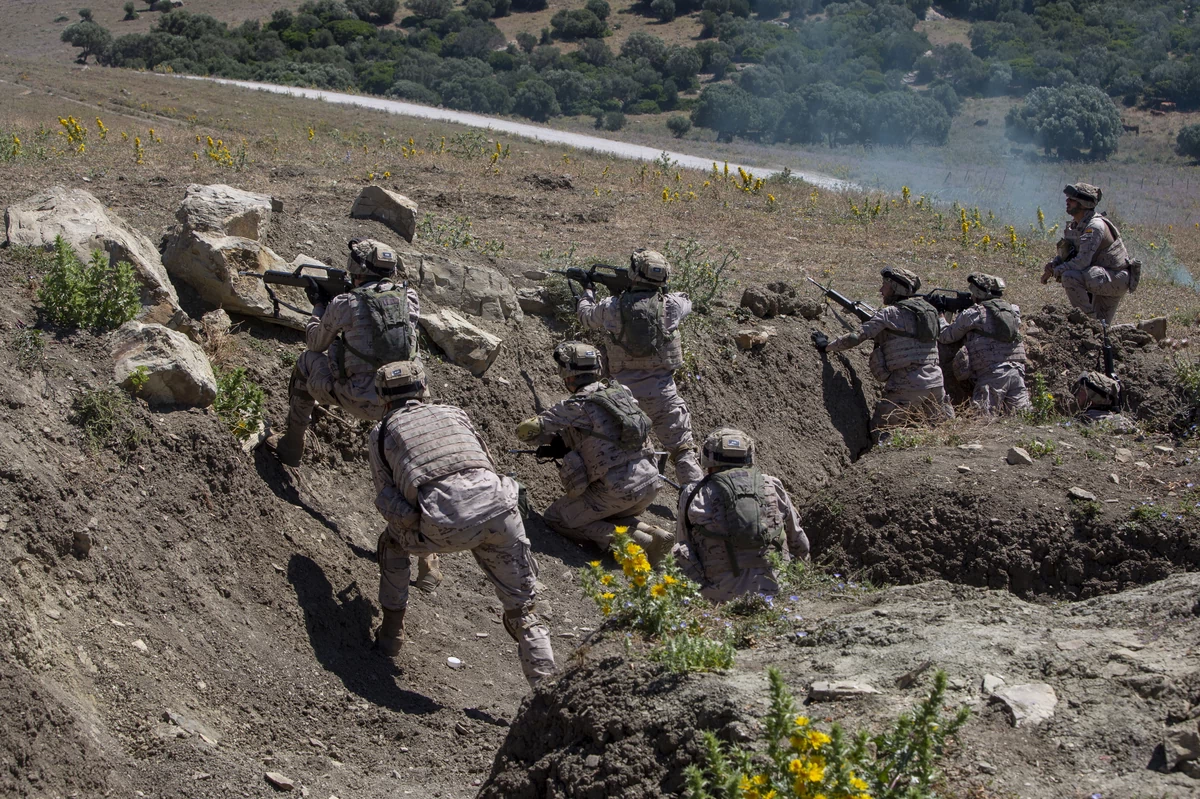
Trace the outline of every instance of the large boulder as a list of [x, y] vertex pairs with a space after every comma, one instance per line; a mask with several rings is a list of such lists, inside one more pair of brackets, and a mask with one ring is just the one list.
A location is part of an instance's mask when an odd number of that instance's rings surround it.
[[152, 322], [166, 322], [179, 308], [179, 300], [159, 254], [152, 242], [117, 215], [109, 212], [101, 201], [85, 190], [54, 186], [7, 207], [5, 214], [6, 236], [9, 245], [52, 247], [56, 237], [61, 235], [83, 262], [89, 261], [93, 250], [102, 249], [113, 261], [127, 261], [133, 266], [142, 288], [143, 319]]
[[[114, 380], [153, 404], [192, 407], [207, 407], [215, 398], [217, 389], [215, 375], [202, 348], [183, 334], [159, 325], [129, 321], [112, 334], [112, 357], [114, 361]], [[137, 388], [138, 375], [143, 375], [145, 383]]]
[[273, 213], [282, 212], [282, 201], [269, 196], [245, 191], [222, 184], [204, 185], [192, 184], [185, 190], [185, 197], [176, 213], [176, 217], [181, 226], [179, 233], [184, 236], [189, 232], [215, 232], [259, 241], [265, 236]]
[[415, 202], [402, 195], [374, 185], [370, 185], [363, 188], [352, 206], [350, 217], [357, 219], [373, 219], [386, 225], [410, 243], [414, 240], [416, 229], [416, 215], [418, 207]]
[[449, 309], [443, 309], [435, 313], [420, 315], [420, 323], [428, 335], [443, 351], [451, 362], [464, 367], [477, 377], [483, 375], [495, 360], [501, 343], [500, 338], [476, 326], [460, 315]]
[[502, 273], [489, 267], [461, 264], [437, 254], [419, 254], [419, 265], [408, 267], [409, 278], [416, 280], [416, 287], [423, 300], [428, 300], [442, 307], [448, 307], [488, 320], [501, 321], [512, 318], [518, 321], [524, 317], [517, 295], [510, 281]]

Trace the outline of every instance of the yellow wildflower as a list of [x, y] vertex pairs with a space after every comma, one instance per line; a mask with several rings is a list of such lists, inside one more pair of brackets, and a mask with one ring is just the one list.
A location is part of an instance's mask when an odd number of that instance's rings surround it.
[[658, 598], [664, 596], [667, 590], [666, 585], [659, 583], [651, 587], [650, 592], [652, 596]]
[[663, 576], [663, 582], [667, 585], [672, 585], [678, 582], [675, 578], [668, 574]]
[[809, 743], [815, 748], [818, 748], [827, 744], [831, 741], [830, 736], [822, 732], [815, 730], [810, 730], [807, 735]]
[[803, 727], [808, 726], [810, 722], [809, 718], [805, 716], [800, 715], [795, 717], [795, 725], [798, 727]]
[[852, 776], [849, 780], [850, 786], [856, 790], [861, 791], [865, 791], [868, 787], [867, 783], [863, 780], [857, 777]]
[[601, 610], [604, 615], [609, 615], [611, 612], [611, 605], [607, 604], [604, 604], [601, 606]]
[[646, 584], [647, 580], [646, 575], [638, 573], [632, 577], [632, 581], [637, 587], [642, 587]]
[[600, 584], [607, 586], [613, 582], [614, 578], [611, 574], [604, 574], [600, 579]]
[[614, 532], [617, 534], [623, 534], [628, 532], [629, 527], [627, 526], [618, 525], [614, 527]]
[[601, 561], [597, 560], [592, 560], [594, 561], [590, 561], [588, 565], [593, 568], [599, 568], [601, 565]]
[[624, 548], [624, 551], [627, 556], [631, 558], [636, 558], [638, 555], [643, 553], [643, 549], [637, 544], [629, 541]]
[[605, 593], [601, 594], [601, 598], [607, 601], [611, 601], [611, 600], [615, 599], [615, 594], [610, 592]]

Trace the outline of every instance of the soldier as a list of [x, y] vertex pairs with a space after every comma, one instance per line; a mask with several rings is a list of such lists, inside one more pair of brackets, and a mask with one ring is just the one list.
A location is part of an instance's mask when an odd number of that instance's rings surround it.
[[785, 543], [790, 557], [808, 559], [809, 543], [789, 496], [778, 478], [763, 474], [754, 464], [753, 442], [744, 432], [730, 428], [721, 428], [710, 434], [704, 442], [700, 459], [708, 476], [681, 493], [678, 516], [682, 540], [675, 550], [677, 562], [688, 577], [701, 584], [701, 593], [712, 602], [727, 602], [747, 593], [774, 595], [779, 591], [778, 576], [767, 557], [769, 550], [781, 551]]
[[397, 654], [402, 644], [409, 583], [409, 554], [469, 551], [492, 582], [503, 607], [503, 626], [518, 644], [522, 670], [532, 686], [555, 670], [548, 629], [534, 613], [537, 569], [518, 509], [518, 486], [513, 480], [497, 473], [489, 452], [464, 411], [451, 405], [428, 404], [421, 399], [428, 396], [423, 365], [418, 361], [400, 361], [378, 369], [376, 388], [387, 413], [370, 434], [368, 453], [377, 496], [375, 504], [388, 523], [377, 544], [381, 572], [379, 598], [384, 617], [376, 635], [376, 647], [389, 656]]
[[[387, 408], [375, 392], [375, 371], [385, 364], [417, 356], [416, 331], [420, 308], [418, 295], [413, 288], [393, 282], [392, 277], [405, 275], [404, 264], [392, 248], [376, 240], [357, 238], [350, 240], [346, 267], [355, 289], [332, 299], [327, 306], [316, 303], [306, 327], [307, 350], [297, 359], [289, 386], [289, 411], [286, 431], [275, 443], [275, 453], [281, 463], [294, 467], [300, 464], [304, 449], [304, 440], [316, 403], [340, 405], [358, 419], [380, 420]], [[436, 589], [442, 578], [435, 554], [420, 558], [416, 586], [427, 593]]]
[[868, 362], [872, 375], [885, 384], [883, 394], [873, 413], [870, 425], [873, 437], [879, 443], [890, 437], [887, 428], [903, 425], [915, 412], [932, 422], [954, 417], [954, 412], [945, 393], [937, 346], [937, 337], [940, 329], [938, 313], [925, 299], [914, 296], [921, 286], [920, 278], [910, 271], [899, 267], [886, 267], [881, 271], [882, 283], [880, 292], [884, 305], [854, 333], [849, 333], [831, 341], [822, 332], [814, 330], [811, 337], [819, 353], [840, 352], [872, 339], [877, 344]]
[[976, 382], [971, 402], [986, 414], [999, 414], [1030, 408], [1031, 404], [1024, 380], [1026, 356], [1019, 332], [1020, 308], [1002, 299], [1006, 283], [1000, 278], [989, 274], [974, 273], [968, 276], [969, 290], [976, 304], [960, 312], [951, 324], [943, 323], [938, 339], [943, 345], [964, 341], [954, 360], [955, 376], [961, 379], [971, 378]]
[[1097, 213], [1095, 209], [1102, 196], [1101, 189], [1089, 184], [1080, 183], [1065, 186], [1066, 210], [1072, 219], [1058, 243], [1058, 254], [1045, 265], [1041, 281], [1045, 285], [1052, 277], [1061, 282], [1071, 304], [1087, 316], [1112, 324], [1122, 297], [1128, 292], [1136, 290], [1140, 278], [1141, 262], [1129, 260], [1119, 229], [1103, 214]]
[[1083, 421], [1090, 423], [1105, 421], [1113, 422], [1120, 428], [1130, 427], [1121, 412], [1121, 385], [1119, 381], [1098, 371], [1093, 370], [1082, 373], [1072, 386], [1072, 392], [1075, 400], [1079, 407]]
[[605, 550], [610, 546], [617, 526], [629, 527], [630, 538], [645, 549], [649, 560], [654, 566], [670, 551], [674, 535], [663, 528], [638, 521], [634, 518], [648, 508], [657, 495], [660, 479], [651, 448], [646, 444], [651, 423], [628, 389], [615, 381], [602, 381], [599, 351], [593, 346], [579, 342], [566, 342], [557, 346], [553, 355], [566, 386], [572, 395], [536, 416], [522, 421], [516, 430], [519, 440], [546, 445], [559, 438], [565, 451], [560, 469], [560, 478], [566, 493], [549, 506], [543, 517], [552, 529], [577, 542], [593, 542]]
[[652, 422], [654, 432], [675, 465], [676, 476], [680, 484], [698, 481], [703, 475], [696, 457], [689, 410], [679, 395], [673, 372], [684, 364], [679, 327], [692, 308], [691, 300], [683, 293], [665, 291], [671, 268], [663, 255], [653, 250], [639, 249], [632, 254], [629, 272], [632, 287], [597, 303], [593, 286], [587, 286], [577, 305], [577, 315], [584, 329], [608, 331], [610, 337], [607, 348], [610, 374], [630, 390]]

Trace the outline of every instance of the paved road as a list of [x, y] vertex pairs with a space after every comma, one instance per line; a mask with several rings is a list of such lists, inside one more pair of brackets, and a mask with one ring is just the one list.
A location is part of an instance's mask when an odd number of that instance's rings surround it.
[[[371, 96], [236, 80], [181, 75], [177, 78], [205, 80], [252, 89], [322, 100], [327, 102], [366, 107], [400, 115], [452, 122], [469, 126], [489, 129], [544, 142], [566, 145], [576, 149], [593, 151], [633, 160], [653, 161], [661, 156], [663, 150], [505, 119]], [[793, 170], [792, 175], [818, 187], [830, 190], [854, 189], [854, 184], [822, 174]], [[714, 162], [722, 163], [722, 158], [705, 158], [687, 154], [666, 151], [669, 157], [683, 166], [708, 171]], [[768, 176], [781, 172], [780, 168], [730, 163], [730, 168], [735, 170], [740, 166], [757, 175]]]

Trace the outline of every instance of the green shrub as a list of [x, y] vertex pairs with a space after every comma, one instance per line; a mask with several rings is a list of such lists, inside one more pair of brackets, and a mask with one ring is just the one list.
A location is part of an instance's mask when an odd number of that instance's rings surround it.
[[246, 376], [246, 371], [242, 366], [218, 373], [217, 380], [217, 393], [212, 407], [219, 418], [223, 421], [234, 436], [241, 440], [247, 439], [259, 429], [264, 417], [265, 394], [261, 388]]
[[1028, 441], [1021, 442], [1020, 446], [1026, 450], [1032, 458], [1039, 458], [1054, 454], [1056, 450], [1056, 446], [1053, 440], [1048, 439], [1044, 442], [1036, 439], [1032, 439]]
[[96, 451], [107, 444], [128, 449], [134, 448], [142, 441], [143, 430], [133, 417], [131, 402], [125, 393], [115, 388], [110, 387], [85, 391], [74, 399], [71, 421], [81, 427], [91, 448]]
[[86, 327], [98, 330], [112, 329], [134, 318], [140, 310], [140, 287], [131, 264], [125, 261], [113, 262], [100, 250], [93, 251], [91, 262], [86, 266], [80, 262], [69, 245], [59, 235], [55, 241], [52, 263], [38, 292], [38, 298], [49, 321], [62, 327], [79, 328]]
[[17, 354], [17, 362], [20, 368], [26, 371], [33, 371], [41, 362], [44, 356], [45, 338], [41, 330], [33, 328], [26, 328], [18, 331], [13, 336], [12, 345]]
[[712, 310], [714, 301], [719, 297], [722, 291], [733, 284], [734, 280], [726, 274], [740, 257], [739, 253], [732, 249], [726, 250], [719, 262], [709, 256], [706, 248], [690, 237], [683, 242], [669, 241], [665, 244], [663, 253], [672, 267], [670, 283], [672, 290], [685, 292], [690, 298], [697, 313], [706, 314]]
[[687, 117], [682, 115], [676, 115], [671, 117], [666, 121], [666, 125], [675, 138], [680, 138], [688, 133], [692, 126], [691, 120]]
[[1182, 127], [1176, 137], [1176, 151], [1179, 155], [1195, 159], [1200, 160], [1200, 125], [1193, 124]]
[[144, 365], [138, 365], [129, 376], [129, 382], [134, 394], [139, 394], [149, 381], [149, 369]]
[[677, 634], [670, 634], [664, 637], [662, 641], [650, 654], [650, 660], [660, 663], [673, 672], [681, 673], [730, 669], [733, 665], [734, 657], [734, 646], [726, 640], [714, 640], [702, 635], [692, 635], [685, 631]]
[[1044, 377], [1039, 373], [1034, 373], [1031, 377], [1029, 383], [1029, 391], [1032, 408], [1024, 413], [1027, 421], [1033, 424], [1043, 424], [1053, 419], [1057, 415], [1054, 395], [1050, 392]]

